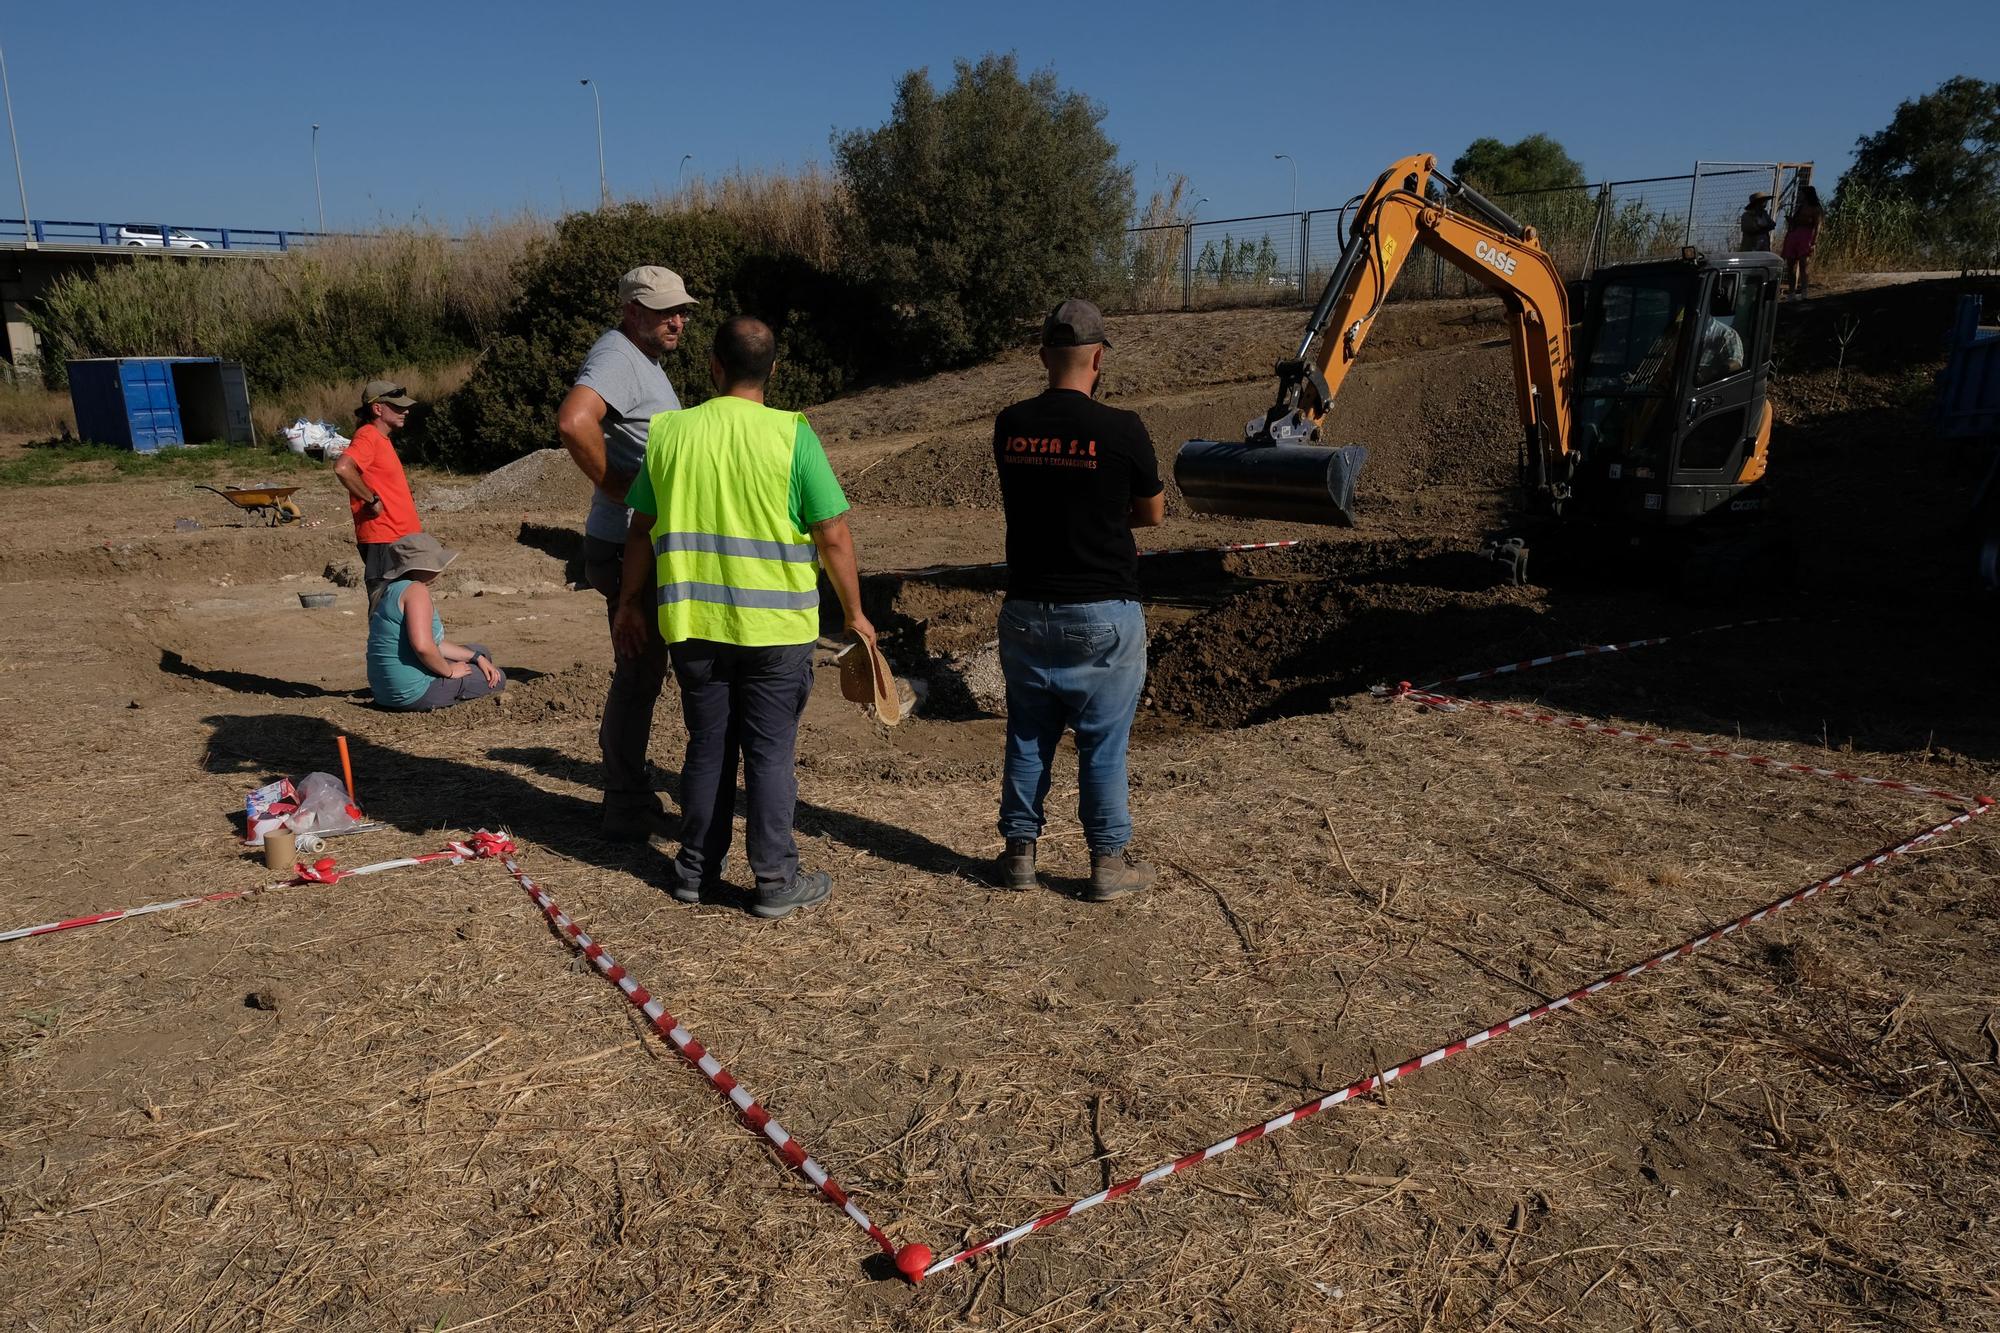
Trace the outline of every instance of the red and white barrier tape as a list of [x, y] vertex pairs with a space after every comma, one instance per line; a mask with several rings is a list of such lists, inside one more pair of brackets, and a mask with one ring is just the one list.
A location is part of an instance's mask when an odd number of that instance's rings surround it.
[[1467, 709], [1571, 731], [1613, 737], [1684, 754], [1735, 761], [1775, 772], [1832, 779], [1960, 804], [1971, 804], [1987, 799], [1903, 781], [1870, 776], [1713, 747], [1619, 727], [1579, 717], [1434, 693], [1417, 689], [1398, 689], [1389, 696], [1446, 710]]
[[[1428, 691], [1443, 685], [1451, 685], [1508, 675], [1565, 661], [1599, 655], [1614, 654], [1660, 645], [1680, 639], [1737, 629], [1789, 622], [1791, 617], [1772, 617], [1710, 626], [1674, 635], [1666, 635], [1610, 644], [1594, 645], [1431, 681], [1413, 688], [1418, 691]], [[1387, 687], [1378, 687], [1375, 692], [1379, 694], [1392, 693]], [[1407, 692], [1411, 687], [1405, 682], [1399, 688]]]
[[501, 863], [558, 931], [581, 951], [597, 971], [614, 984], [651, 1024], [730, 1101], [743, 1121], [766, 1138], [787, 1165], [805, 1177], [883, 1250], [913, 1282], [919, 1278], [931, 1252], [923, 1246], [906, 1247], [902, 1253], [853, 1201], [848, 1194], [670, 1012], [570, 918], [510, 855]]
[[1823, 879], [1642, 961], [1605, 976], [1571, 992], [1378, 1073], [1324, 1097], [1303, 1104], [1198, 1151], [1160, 1165], [932, 1264], [922, 1275], [929, 1276], [1012, 1243], [1064, 1219], [1222, 1155], [1232, 1149], [1281, 1130], [1305, 1118], [1372, 1091], [1582, 1001], [1610, 987], [1677, 960], [1828, 889], [1833, 888], [1964, 825], [1993, 808], [1992, 798], [1981, 797], [1975, 806]]
[[[1212, 547], [1141, 549], [1137, 554], [1142, 558], [1173, 555], [1247, 552], [1288, 548], [1303, 544], [1302, 539], [1286, 539], [1272, 541], [1228, 544]], [[933, 576], [944, 573], [981, 571], [1007, 568], [1006, 561], [972, 564], [950, 564], [904, 569], [879, 571], [882, 575], [907, 578]]]
[[161, 912], [207, 903], [231, 900], [302, 882], [295, 878], [250, 889], [225, 891], [131, 908], [108, 911], [8, 931], [0, 934], [0, 943], [68, 930], [85, 926]]
[[481, 830], [466, 841], [448, 843], [446, 850], [411, 858], [401, 858], [347, 870], [339, 869], [333, 858], [323, 858], [311, 864], [299, 862], [291, 879], [251, 889], [227, 891], [93, 914], [0, 933], [0, 943], [203, 904], [241, 898], [279, 888], [309, 883], [332, 884], [348, 878], [443, 861], [456, 864], [513, 851], [513, 844], [504, 837]]
[[504, 832], [497, 834], [482, 829], [472, 833], [466, 841], [449, 841], [443, 851], [396, 859], [344, 870], [340, 869], [331, 857], [323, 857], [310, 866], [300, 862], [296, 876], [300, 882], [333, 884], [345, 879], [374, 874], [396, 869], [443, 862], [455, 865], [468, 861], [510, 855], [516, 850], [515, 845]]

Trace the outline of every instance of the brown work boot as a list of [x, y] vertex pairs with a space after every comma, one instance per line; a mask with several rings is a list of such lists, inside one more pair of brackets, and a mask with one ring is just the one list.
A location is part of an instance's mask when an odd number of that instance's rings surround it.
[[1093, 902], [1107, 902], [1142, 891], [1152, 883], [1158, 873], [1156, 867], [1134, 855], [1129, 848], [1107, 854], [1091, 853], [1092, 869], [1086, 899]]
[[1037, 856], [1037, 844], [1035, 839], [1007, 839], [1005, 850], [997, 860], [995, 882], [1002, 889], [1022, 891], [1034, 889], [1038, 884], [1036, 864]]

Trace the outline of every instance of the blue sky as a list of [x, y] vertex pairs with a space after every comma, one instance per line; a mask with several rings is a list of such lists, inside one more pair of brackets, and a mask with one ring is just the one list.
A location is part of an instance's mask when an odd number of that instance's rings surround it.
[[[1403, 152], [1434, 151], [1447, 163], [1474, 137], [1551, 133], [1597, 178], [1686, 172], [1694, 159], [1814, 159], [1827, 185], [1847, 163], [1856, 137], [1885, 125], [1897, 104], [1958, 73], [2000, 81], [2000, 2], [1989, 0], [1756, 4], [1352, 4], [1016, 3], [997, 5], [794, 3], [715, 5], [418, 0], [406, 4], [76, 0], [7, 7], [0, 22], [32, 212], [42, 218], [162, 220], [187, 225], [310, 227], [315, 217], [309, 125], [317, 120], [328, 223], [338, 230], [418, 217], [449, 226], [526, 209], [548, 214], [595, 203], [598, 159], [588, 76], [601, 85], [608, 176], [615, 196], [671, 192], [684, 152], [698, 175], [826, 162], [831, 131], [880, 124], [900, 73], [925, 65], [942, 86], [956, 59], [1007, 50], [1098, 100], [1143, 198], [1171, 173], [1186, 173], [1207, 217], [1288, 209], [1293, 185], [1280, 151], [1297, 158], [1302, 205], [1333, 206]], [[18, 211], [12, 182], [0, 177], [0, 216]]]

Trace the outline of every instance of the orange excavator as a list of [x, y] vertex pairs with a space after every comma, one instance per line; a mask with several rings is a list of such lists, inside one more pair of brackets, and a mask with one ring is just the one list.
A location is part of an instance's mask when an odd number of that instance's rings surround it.
[[[1505, 304], [1521, 427], [1518, 461], [1523, 499], [1532, 516], [1588, 525], [1631, 543], [1760, 514], [1772, 418], [1766, 392], [1781, 263], [1763, 252], [1706, 257], [1689, 249], [1680, 258], [1599, 268], [1589, 280], [1581, 320], [1571, 323], [1569, 289], [1532, 228], [1519, 223], [1472, 188], [1447, 177], [1426, 154], [1392, 164], [1361, 199], [1341, 253], [1293, 357], [1279, 364], [1276, 401], [1240, 442], [1189, 440], [1176, 456], [1175, 480], [1195, 512], [1351, 526], [1365, 446], [1322, 441], [1321, 424], [1404, 263], [1419, 243], [1496, 292]], [[1527, 548], [1514, 538], [1492, 551], [1524, 578]]]

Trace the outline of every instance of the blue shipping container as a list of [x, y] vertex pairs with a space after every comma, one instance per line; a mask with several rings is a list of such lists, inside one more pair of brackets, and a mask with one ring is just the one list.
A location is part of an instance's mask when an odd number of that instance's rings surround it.
[[70, 392], [79, 435], [83, 440], [149, 453], [166, 446], [213, 441], [246, 444], [254, 443], [245, 375], [240, 364], [212, 358], [97, 358], [68, 361]]

